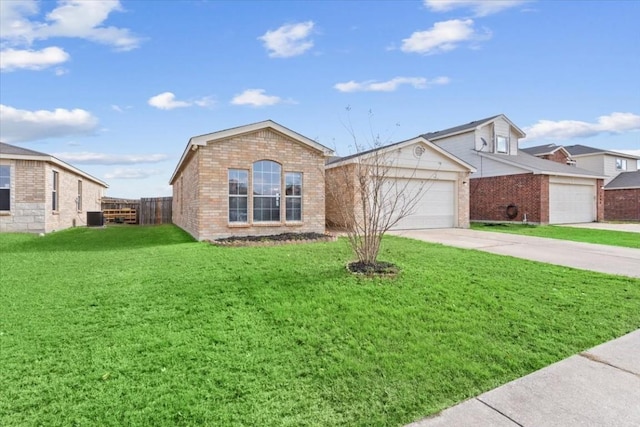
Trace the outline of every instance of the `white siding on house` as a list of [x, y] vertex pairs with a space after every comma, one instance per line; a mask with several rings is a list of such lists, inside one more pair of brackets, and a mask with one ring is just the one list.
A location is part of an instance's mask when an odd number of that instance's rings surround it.
[[604, 162], [601, 156], [588, 156], [584, 157], [575, 157], [576, 167], [592, 171], [601, 175], [604, 175]]

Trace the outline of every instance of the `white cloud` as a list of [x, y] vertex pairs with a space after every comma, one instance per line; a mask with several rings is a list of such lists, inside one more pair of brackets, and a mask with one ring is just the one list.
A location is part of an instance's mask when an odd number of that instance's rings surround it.
[[12, 71], [20, 69], [40, 70], [66, 62], [69, 58], [69, 54], [59, 47], [48, 47], [41, 50], [25, 50], [7, 49], [0, 51], [0, 71]]
[[558, 121], [542, 120], [527, 128], [523, 129], [527, 135], [527, 140], [548, 139], [564, 140], [581, 137], [589, 137], [604, 133], [619, 133], [640, 130], [640, 115], [629, 113], [614, 112], [606, 116], [600, 116], [595, 123], [573, 120], [562, 120]]
[[424, 5], [429, 9], [435, 12], [445, 12], [460, 8], [466, 8], [471, 9], [476, 16], [485, 16], [499, 12], [506, 9], [514, 7], [527, 2], [526, 0], [424, 0]]
[[472, 19], [460, 20], [456, 19], [447, 21], [438, 22], [429, 30], [415, 32], [408, 38], [402, 40], [401, 51], [409, 53], [432, 54], [450, 51], [456, 48], [463, 42], [476, 42], [486, 40], [492, 36], [487, 30], [483, 35], [479, 33], [473, 28], [474, 22]]
[[112, 154], [89, 152], [63, 152], [52, 154], [56, 157], [67, 162], [77, 164], [106, 165], [130, 164], [149, 163], [158, 163], [164, 161], [169, 157], [165, 154]]
[[433, 85], [441, 85], [448, 84], [451, 80], [447, 77], [438, 77], [432, 80], [420, 77], [396, 77], [390, 80], [382, 82], [371, 80], [361, 82], [351, 81], [343, 83], [338, 83], [334, 85], [334, 88], [341, 92], [349, 92], [366, 91], [391, 92], [397, 90], [400, 85], [409, 85], [417, 89], [423, 89]]
[[183, 101], [179, 101], [175, 100], [175, 95], [171, 92], [165, 92], [158, 95], [152, 97], [148, 100], [148, 104], [159, 109], [168, 110], [174, 109], [176, 108], [187, 107], [191, 105], [189, 102]]
[[266, 95], [264, 89], [248, 89], [241, 93], [237, 95], [231, 100], [231, 104], [236, 105], [249, 105], [254, 107], [258, 107], [275, 105], [286, 101], [277, 96]]
[[171, 92], [165, 92], [152, 97], [148, 101], [149, 105], [162, 110], [169, 110], [177, 108], [189, 107], [195, 105], [201, 107], [207, 107], [213, 105], [213, 100], [209, 97], [204, 97], [191, 101], [182, 101], [176, 100], [175, 95]]
[[37, 110], [33, 111], [17, 109], [6, 105], [0, 105], [0, 139], [6, 142], [25, 142], [53, 138], [92, 134], [96, 131], [99, 120], [86, 110], [78, 109], [69, 110], [60, 108], [53, 110]]
[[112, 172], [107, 173], [103, 176], [107, 179], [144, 179], [153, 176], [162, 174], [163, 172], [159, 170], [153, 169], [150, 170], [138, 168], [117, 168]]
[[309, 21], [300, 23], [284, 25], [273, 31], [268, 31], [262, 36], [257, 38], [264, 42], [265, 47], [269, 52], [269, 57], [280, 57], [282, 58], [300, 55], [313, 47], [313, 41], [308, 39], [313, 30], [314, 24], [312, 21]]
[[47, 14], [43, 23], [28, 18], [39, 12], [38, 2], [31, 0], [24, 1], [0, 1], [0, 25], [2, 29], [2, 41], [15, 46], [30, 45], [36, 40], [44, 40], [54, 37], [63, 37], [87, 39], [94, 42], [113, 46], [116, 50], [125, 51], [137, 48], [142, 40], [131, 33], [129, 29], [103, 25], [111, 13], [123, 11], [120, 2], [116, 0], [96, 0], [92, 1], [78, 0], [58, 0], [57, 7]]

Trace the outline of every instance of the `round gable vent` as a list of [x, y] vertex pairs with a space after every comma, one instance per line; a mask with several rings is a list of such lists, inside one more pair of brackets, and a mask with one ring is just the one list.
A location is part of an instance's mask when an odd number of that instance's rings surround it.
[[424, 147], [420, 145], [416, 145], [413, 150], [413, 153], [416, 158], [417, 158], [421, 157], [424, 153], [425, 152], [425, 148]]

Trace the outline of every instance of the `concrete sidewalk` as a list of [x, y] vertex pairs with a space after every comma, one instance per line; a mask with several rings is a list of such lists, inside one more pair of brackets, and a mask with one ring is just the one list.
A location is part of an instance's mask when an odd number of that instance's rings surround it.
[[513, 234], [465, 229], [429, 229], [427, 230], [409, 230], [389, 232], [391, 234], [426, 241], [464, 248], [477, 250], [581, 269], [640, 278], [640, 249], [627, 248], [562, 240], [519, 235]]
[[433, 416], [410, 424], [405, 427], [465, 427], [469, 426], [480, 427], [570, 427], [574, 426], [587, 427], [615, 426], [620, 427], [640, 427], [640, 329], [631, 333], [554, 364], [455, 406]]

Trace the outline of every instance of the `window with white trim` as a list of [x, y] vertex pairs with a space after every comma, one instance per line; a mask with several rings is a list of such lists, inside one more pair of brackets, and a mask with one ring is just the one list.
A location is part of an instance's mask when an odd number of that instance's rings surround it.
[[302, 173], [298, 172], [287, 172], [285, 175], [285, 197], [286, 221], [302, 221]]
[[53, 171], [52, 178], [52, 210], [54, 211], [58, 211], [59, 205], [59, 174], [57, 171]]
[[496, 150], [494, 150], [498, 153], [508, 153], [508, 138], [503, 136], [496, 136], [496, 139], [495, 144]]
[[253, 206], [253, 222], [280, 222], [281, 177], [281, 167], [278, 163], [267, 160], [262, 160], [254, 163], [253, 168], [253, 180], [252, 184]]
[[77, 206], [77, 211], [82, 211], [82, 181], [80, 180], [78, 180], [78, 187], [77, 202], [76, 200]]
[[11, 166], [7, 165], [0, 165], [0, 211], [10, 211], [11, 205], [10, 198], [11, 200]]
[[625, 159], [620, 158], [616, 158], [616, 170], [625, 171], [627, 170], [627, 160]]
[[[248, 170], [230, 169], [228, 173], [229, 199], [229, 223], [248, 223], [248, 218], [247, 214], [248, 208]], [[182, 201], [183, 196], [182, 191], [180, 196]]]

